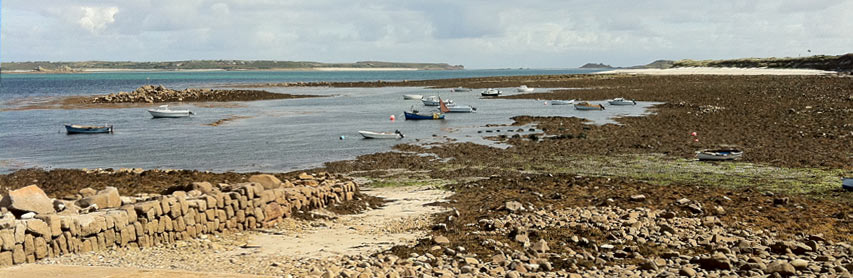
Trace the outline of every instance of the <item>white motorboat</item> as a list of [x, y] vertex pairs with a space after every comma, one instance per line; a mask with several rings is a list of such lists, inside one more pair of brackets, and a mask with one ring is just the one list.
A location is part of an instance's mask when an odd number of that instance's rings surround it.
[[458, 87], [451, 90], [454, 92], [470, 92], [473, 90], [469, 88], [460, 87]]
[[403, 99], [406, 100], [420, 100], [424, 97], [422, 95], [412, 94], [405, 94], [407, 95], [403, 95]]
[[468, 113], [475, 112], [477, 108], [467, 105], [452, 104], [446, 106], [448, 110], [447, 112], [450, 113]]
[[735, 149], [717, 149], [715, 150], [704, 150], [697, 152], [697, 158], [701, 161], [707, 161], [734, 160], [742, 158], [743, 151]]
[[481, 95], [484, 96], [499, 96], [502, 92], [499, 90], [491, 88], [489, 88], [481, 92]]
[[[440, 105], [440, 98], [437, 96], [427, 96], [422, 99], [423, 104], [426, 106], [438, 106]], [[442, 101], [446, 104], [448, 105], [453, 104], [452, 100], [446, 99], [448, 100], [441, 100]]]
[[627, 100], [623, 98], [615, 98], [607, 102], [611, 105], [636, 105], [636, 101], [632, 100]]
[[574, 100], [551, 100], [551, 105], [570, 105], [574, 103], [576, 101]]
[[580, 110], [605, 110], [604, 106], [600, 104], [592, 104], [588, 102], [582, 102], [574, 104], [575, 109]]
[[369, 139], [400, 139], [404, 137], [404, 135], [397, 130], [393, 131], [395, 132], [382, 132], [362, 131], [358, 131], [364, 138]]
[[530, 88], [525, 85], [521, 85], [517, 89], [516, 88], [517, 92], [522, 92], [526, 93], [528, 92], [532, 92], [536, 89], [533, 88]]
[[153, 118], [177, 118], [188, 117], [194, 113], [188, 110], [173, 110], [169, 109], [168, 105], [161, 105], [156, 109], [148, 109], [147, 111], [151, 114]]

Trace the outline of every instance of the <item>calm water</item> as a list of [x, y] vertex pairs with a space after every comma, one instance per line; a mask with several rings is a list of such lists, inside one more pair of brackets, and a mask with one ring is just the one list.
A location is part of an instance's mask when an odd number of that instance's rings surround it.
[[[628, 107], [610, 107], [605, 111], [576, 111], [570, 106], [544, 105], [544, 101], [483, 99], [479, 97], [479, 91], [462, 93], [408, 87], [404, 88], [268, 88], [274, 92], [324, 95], [328, 97], [302, 99], [243, 102], [232, 108], [213, 108], [182, 105], [196, 112], [194, 117], [181, 119], [153, 119], [143, 108], [104, 109], [0, 111], [0, 173], [28, 167], [61, 168], [103, 168], [112, 167], [171, 168], [219, 171], [284, 171], [319, 166], [324, 162], [355, 158], [359, 155], [390, 150], [393, 145], [400, 143], [426, 143], [452, 139], [489, 144], [482, 136], [501, 134], [513, 135], [504, 128], [485, 128], [485, 124], [508, 124], [514, 115], [551, 116], [579, 116], [601, 123], [616, 115], [642, 115], [651, 102]], [[113, 73], [95, 76], [85, 74], [49, 75], [4, 75], [2, 79], [2, 97], [6, 100], [31, 97], [76, 94], [95, 94], [132, 90], [146, 82], [147, 75], [157, 75], [148, 82], [175, 87], [200, 87], [231, 83], [337, 80], [387, 80], [449, 78], [490, 74], [501, 71], [424, 72], [420, 78], [413, 72], [388, 72], [386, 78], [380, 73], [323, 72], [301, 73], [240, 72], [190, 73]], [[402, 100], [402, 94], [437, 95], [479, 108], [476, 113], [450, 113], [444, 121], [402, 121], [402, 111], [411, 107], [427, 110], [420, 101]], [[81, 135], [65, 135], [63, 123], [96, 124], [110, 123], [116, 127], [115, 134]], [[401, 140], [362, 140], [357, 130], [384, 131], [399, 130], [407, 136]], [[206, 124], [233, 116], [247, 117], [215, 127]], [[506, 71], [504, 75], [535, 74], [557, 74], [561, 72], [524, 71]], [[397, 121], [389, 121], [389, 115], [396, 115]], [[513, 88], [504, 88], [504, 92], [509, 93]]]

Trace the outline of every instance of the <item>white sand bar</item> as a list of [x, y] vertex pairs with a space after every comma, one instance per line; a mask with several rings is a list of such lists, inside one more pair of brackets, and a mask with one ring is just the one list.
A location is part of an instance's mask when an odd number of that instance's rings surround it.
[[705, 67], [684, 67], [682, 68], [656, 69], [620, 69], [598, 72], [596, 74], [633, 74], [656, 75], [817, 75], [834, 74], [837, 72], [811, 69], [782, 69], [760, 68], [727, 68]]

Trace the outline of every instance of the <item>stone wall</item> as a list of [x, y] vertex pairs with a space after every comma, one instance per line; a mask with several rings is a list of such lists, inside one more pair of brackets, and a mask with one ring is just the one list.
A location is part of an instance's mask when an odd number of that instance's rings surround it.
[[[310, 175], [303, 173], [298, 179], [281, 181], [270, 175], [257, 175], [250, 178], [248, 183], [212, 185], [206, 182], [195, 182], [189, 191], [177, 191], [171, 194], [145, 197], [120, 197], [120, 204], [114, 200], [117, 196], [110, 187], [97, 193], [80, 191], [87, 196], [72, 202], [52, 201], [61, 212], [35, 214], [31, 212], [16, 211], [7, 200], [12, 192], [4, 198], [6, 210], [0, 221], [0, 267], [14, 264], [31, 263], [43, 258], [71, 253], [103, 250], [112, 246], [148, 247], [219, 232], [249, 230], [272, 225], [296, 211], [320, 208], [330, 204], [352, 199], [358, 188], [354, 182], [335, 178], [326, 174]], [[82, 203], [91, 205], [85, 209], [72, 209], [64, 207]], [[97, 209], [99, 202], [102, 207], [114, 207]]]

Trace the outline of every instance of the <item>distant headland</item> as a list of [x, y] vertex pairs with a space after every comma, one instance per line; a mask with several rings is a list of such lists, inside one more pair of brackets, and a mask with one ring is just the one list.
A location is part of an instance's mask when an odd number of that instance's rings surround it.
[[217, 70], [338, 70], [343, 71], [366, 70], [461, 70], [465, 67], [461, 65], [452, 65], [445, 63], [415, 63], [371, 61], [361, 61], [353, 63], [327, 63], [303, 61], [246, 60], [188, 60], [184, 61], [146, 62], [116, 61], [53, 62], [47, 61], [15, 62], [5, 62], [0, 65], [0, 70], [5, 73], [63, 73], [86, 72], [121, 71], [194, 71]]
[[849, 72], [853, 71], [853, 53], [849, 53], [842, 55], [817, 55], [805, 57], [763, 58], [749, 58], [718, 60], [694, 60], [686, 59], [674, 61], [672, 60], [658, 60], [648, 64], [628, 67], [615, 67], [601, 63], [587, 63], [579, 68], [600, 69], [661, 69], [695, 67], [728, 68], [758, 68], [781, 69], [811, 69], [841, 72]]

